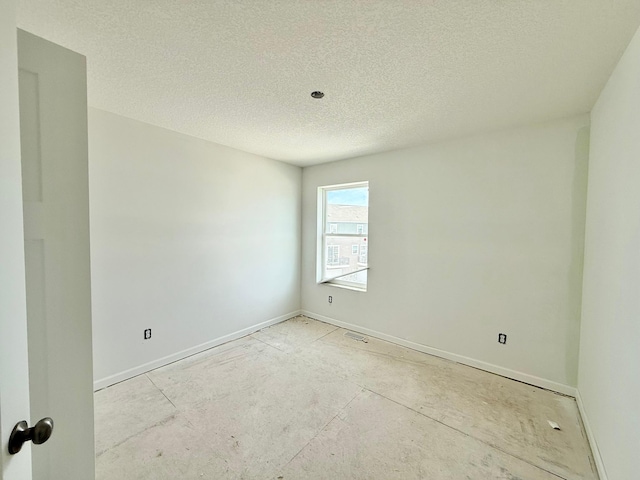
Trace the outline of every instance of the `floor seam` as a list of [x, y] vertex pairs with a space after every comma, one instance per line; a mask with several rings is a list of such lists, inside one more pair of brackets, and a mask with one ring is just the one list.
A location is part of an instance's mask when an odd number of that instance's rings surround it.
[[287, 352], [259, 338], [253, 336], [253, 334], [249, 335], [254, 339], [262, 343], [283, 353], [287, 353]]
[[155, 388], [159, 390], [162, 395], [167, 399], [176, 410], [177, 411], [179, 411], [177, 407], [173, 402], [164, 392], [161, 388], [157, 386], [149, 376], [150, 375], [146, 374], [145, 375]]
[[348, 375], [344, 376], [341, 375], [333, 369], [326, 367], [322, 365], [318, 365], [311, 361], [308, 361], [305, 357], [305, 352], [301, 350], [299, 351], [287, 352], [292, 358], [295, 357], [299, 358], [302, 362], [306, 363], [310, 368], [315, 368], [327, 374], [332, 376], [337, 379], [348, 383], [356, 386], [363, 389], [367, 389], [365, 386], [351, 379]]
[[567, 478], [556, 473], [552, 472], [529, 461], [489, 443], [484, 440], [445, 423], [442, 421], [425, 414], [411, 407], [405, 405], [380, 393], [374, 391], [366, 387], [362, 387], [366, 390], [372, 393], [388, 400], [411, 411], [436, 422], [450, 429], [475, 440], [489, 447], [530, 465], [538, 469], [563, 480], [568, 480]]
[[169, 421], [176, 418], [176, 412], [168, 417], [161, 420], [139, 431], [128, 436], [120, 441], [109, 447], [105, 449], [95, 453], [95, 457], [97, 458], [115, 448], [125, 443], [129, 440], [147, 431], [160, 425], [166, 424]]
[[365, 389], [361, 387], [361, 391], [356, 393], [344, 406], [340, 408], [336, 414], [327, 422], [323, 425], [313, 437], [301, 447], [298, 451], [287, 463], [282, 466], [280, 470], [282, 470], [288, 466], [310, 443], [314, 440], [335, 420], [356, 398], [360, 396]]
[[309, 343], [314, 343], [317, 341], [321, 340], [332, 333], [339, 329], [341, 327], [335, 327], [334, 329], [329, 332], [325, 334], [320, 337], [319, 337], [311, 342]]

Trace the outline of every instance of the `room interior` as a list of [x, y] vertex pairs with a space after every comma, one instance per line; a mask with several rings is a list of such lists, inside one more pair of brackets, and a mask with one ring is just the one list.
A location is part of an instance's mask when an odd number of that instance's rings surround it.
[[[634, 1], [509, 4], [492, 1], [457, 6], [446, 2], [220, 2], [188, 4], [22, 0], [18, 5], [16, 26], [87, 56], [92, 315], [94, 390], [103, 389], [299, 316], [575, 398], [600, 479], [632, 479], [637, 475], [640, 440], [640, 329], [637, 287], [640, 276], [638, 205], [640, 98], [640, 4]], [[369, 181], [369, 266], [367, 291], [363, 292], [317, 283], [318, 187]], [[315, 89], [325, 92], [321, 100], [309, 96]], [[505, 345], [497, 342], [499, 332], [509, 336]]]

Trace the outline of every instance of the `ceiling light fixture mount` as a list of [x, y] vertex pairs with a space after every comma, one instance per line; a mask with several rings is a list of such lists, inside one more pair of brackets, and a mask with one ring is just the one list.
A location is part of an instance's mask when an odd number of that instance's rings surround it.
[[324, 97], [324, 93], [320, 91], [314, 91], [311, 93], [311, 97], [315, 99], [320, 99]]

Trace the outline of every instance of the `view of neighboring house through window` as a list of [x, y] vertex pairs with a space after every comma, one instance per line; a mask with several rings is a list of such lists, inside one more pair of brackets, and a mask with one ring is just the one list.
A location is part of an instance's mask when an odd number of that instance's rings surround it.
[[329, 245], [327, 248], [327, 265], [334, 266], [339, 265], [340, 257], [340, 245]]
[[318, 282], [345, 286], [366, 291], [367, 281], [368, 255], [368, 213], [369, 195], [368, 182], [319, 187], [318, 191], [319, 219], [318, 225], [321, 232], [318, 242]]
[[366, 266], [367, 264], [367, 245], [364, 244], [360, 246], [360, 253], [358, 259], [358, 263], [361, 265]]

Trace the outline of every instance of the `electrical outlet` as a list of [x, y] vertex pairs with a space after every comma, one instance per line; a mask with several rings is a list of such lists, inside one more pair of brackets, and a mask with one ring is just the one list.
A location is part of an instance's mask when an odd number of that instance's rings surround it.
[[149, 328], [144, 330], [144, 339], [147, 340], [151, 338], [151, 329]]
[[501, 344], [506, 344], [507, 339], [507, 335], [502, 333], [499, 333], [498, 338], [498, 342]]
[[328, 303], [330, 303], [331, 305], [332, 301], [332, 296], [329, 296], [328, 299]]

